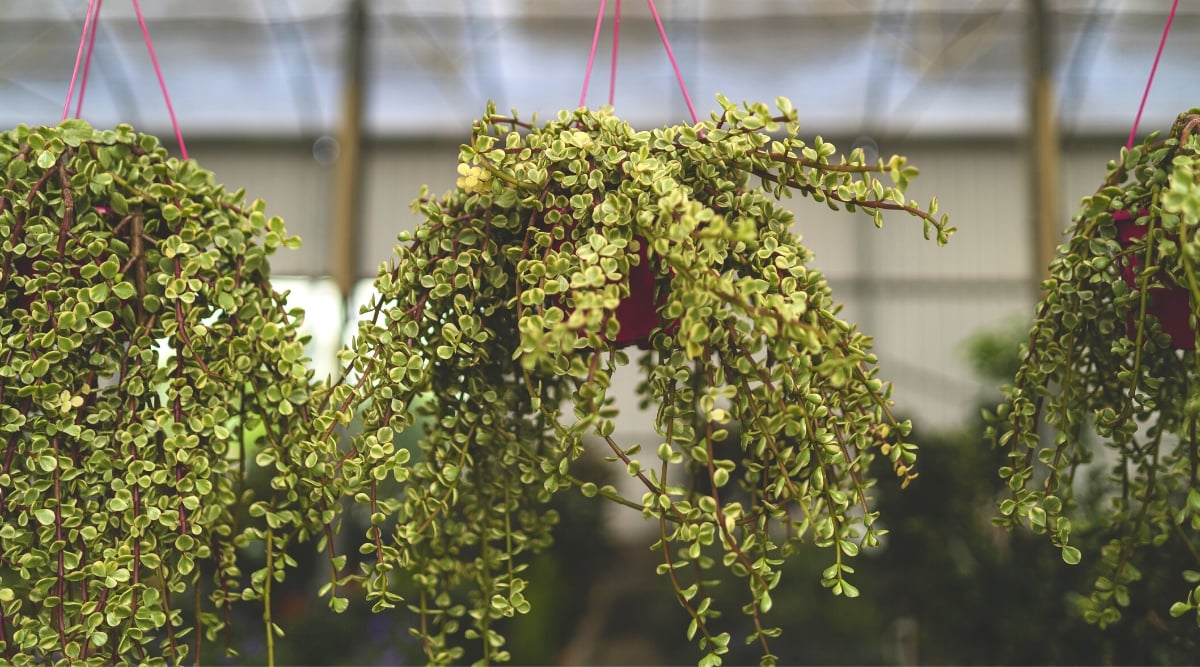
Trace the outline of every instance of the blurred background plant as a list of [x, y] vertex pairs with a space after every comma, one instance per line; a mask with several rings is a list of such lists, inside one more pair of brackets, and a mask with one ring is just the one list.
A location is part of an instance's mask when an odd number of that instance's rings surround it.
[[[1180, 571], [1192, 556], [1177, 549], [1154, 549], [1142, 569], [1149, 575], [1131, 586], [1131, 603], [1121, 621], [1102, 630], [1084, 620], [1080, 606], [1091, 579], [1087, 567], [1066, 565], [1042, 536], [1004, 530], [991, 524], [996, 501], [1005, 488], [994, 472], [1004, 456], [986, 442], [980, 410], [974, 410], [960, 429], [914, 434], [922, 444], [922, 475], [906, 489], [881, 484], [877, 503], [890, 531], [882, 546], [858, 558], [856, 580], [864, 595], [855, 599], [831, 596], [818, 584], [825, 556], [813, 548], [788, 561], [775, 602], [785, 633], [772, 644], [782, 664], [829, 665], [888, 664], [1092, 664], [1157, 665], [1190, 664], [1200, 647], [1200, 629], [1188, 618], [1172, 619], [1166, 611], [1177, 596], [1177, 582], [1151, 573]], [[532, 612], [511, 620], [504, 628], [515, 665], [584, 664], [598, 665], [681, 664], [695, 661], [696, 653], [682, 634], [687, 620], [672, 598], [670, 586], [652, 572], [657, 556], [641, 547], [629, 547], [594, 503], [576, 494], [557, 494], [553, 506], [561, 515], [551, 547], [536, 558], [529, 575]], [[416, 616], [406, 611], [371, 615], [361, 604], [335, 615], [313, 594], [322, 577], [309, 547], [301, 546], [291, 553], [301, 565], [283, 584], [276, 613], [288, 634], [276, 647], [276, 663], [317, 665], [422, 664], [421, 646], [407, 632]], [[970, 337], [962, 352], [980, 378], [997, 387], [1013, 375], [1029, 324], [1017, 318]], [[1093, 486], [1078, 499], [1082, 517], [1072, 536], [1086, 554], [1110, 538], [1085, 518], [1102, 511], [1106, 499]], [[213, 654], [205, 664], [244, 664], [262, 656], [260, 620], [249, 616], [236, 626], [244, 631], [241, 658], [231, 662]], [[759, 658], [753, 648], [732, 644], [728, 664], [752, 664]], [[599, 480], [607, 473], [597, 458], [585, 457], [576, 473]], [[745, 619], [736, 613], [716, 621], [736, 635]], [[737, 593], [735, 583], [715, 593], [729, 607]], [[980, 408], [996, 403], [998, 391], [977, 396]], [[413, 447], [419, 426], [401, 434], [405, 447]]]

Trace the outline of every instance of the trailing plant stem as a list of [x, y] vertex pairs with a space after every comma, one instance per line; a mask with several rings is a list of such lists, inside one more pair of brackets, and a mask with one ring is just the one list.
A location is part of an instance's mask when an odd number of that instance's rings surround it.
[[266, 531], [266, 561], [265, 565], [266, 573], [263, 586], [263, 618], [266, 635], [267, 667], [274, 667], [274, 642], [275, 636], [272, 615], [272, 581], [274, 577], [274, 530], [268, 527]]
[[666, 528], [666, 520], [664, 514], [659, 514], [660, 530], [660, 541], [667, 573], [670, 578], [677, 600], [693, 620], [702, 634], [708, 642], [712, 643], [714, 639], [706, 623], [683, 593], [684, 588], [680, 582], [675, 572], [675, 565], [670, 552], [671, 544]]
[[[63, 602], [67, 599], [66, 593], [65, 548], [59, 548], [57, 556], [57, 572], [56, 591], [60, 601], [56, 611], [59, 636], [62, 650], [65, 656], [67, 651], [67, 636]], [[54, 517], [55, 527], [55, 539], [60, 543], [64, 540], [61, 509], [62, 499], [61, 483], [58, 459], [60, 453], [58, 436], [53, 436], [51, 442], [55, 458], [55, 465], [53, 475], [53, 487], [55, 503]]]

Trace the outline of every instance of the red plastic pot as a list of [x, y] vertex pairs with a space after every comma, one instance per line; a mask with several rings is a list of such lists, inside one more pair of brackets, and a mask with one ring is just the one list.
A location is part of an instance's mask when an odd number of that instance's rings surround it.
[[[1161, 325], [1164, 332], [1170, 335], [1173, 347], [1182, 350], [1195, 350], [1195, 335], [1189, 324], [1189, 318], [1191, 307], [1188, 290], [1168, 278], [1166, 286], [1151, 289], [1149, 297], [1148, 313], [1154, 315]], [[1136, 224], [1136, 217], [1126, 210], [1113, 213], [1113, 219], [1117, 226], [1118, 237], [1123, 246], [1127, 246], [1135, 240], [1144, 237], [1148, 227]], [[1141, 258], [1130, 255], [1128, 260], [1122, 267], [1122, 274], [1125, 281], [1131, 288], [1136, 288], [1136, 271], [1141, 265]], [[1144, 209], [1139, 211], [1137, 217], [1145, 216], [1149, 213]], [[1132, 320], [1129, 324], [1131, 331], [1133, 327]]]
[[[616, 349], [635, 346], [641, 349], [651, 349], [650, 335], [657, 328], [661, 326], [663, 321], [658, 310], [667, 300], [667, 294], [657, 294], [655, 266], [649, 257], [646, 241], [640, 240], [641, 246], [638, 252], [639, 264], [630, 268], [629, 277], [630, 294], [622, 299], [613, 313], [620, 326], [616, 338], [612, 343]], [[666, 328], [667, 332], [677, 329], [678, 322], [672, 322]]]
[[[666, 294], [656, 295], [656, 277], [647, 252], [646, 244], [643, 240], [638, 253], [640, 260], [637, 266], [631, 267], [629, 278], [630, 294], [621, 301], [614, 314], [620, 324], [620, 328], [614, 345], [619, 348], [635, 345], [641, 349], [650, 349], [650, 334], [663, 323], [658, 308], [666, 302]], [[672, 321], [667, 330], [673, 330], [679, 323]]]

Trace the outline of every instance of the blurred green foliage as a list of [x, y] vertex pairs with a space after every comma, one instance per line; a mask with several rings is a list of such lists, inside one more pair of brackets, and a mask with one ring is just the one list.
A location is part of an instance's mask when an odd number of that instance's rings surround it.
[[[996, 528], [991, 521], [1003, 484], [995, 472], [1004, 454], [991, 449], [976, 410], [956, 432], [917, 434], [922, 445], [922, 475], [902, 492], [895, 483], [877, 487], [877, 503], [890, 531], [881, 547], [864, 553], [855, 566], [863, 595], [855, 600], [831, 595], [818, 584], [825, 560], [816, 548], [803, 551], [787, 563], [775, 602], [784, 632], [775, 645], [781, 664], [809, 665], [922, 664], [1123, 664], [1166, 665], [1195, 663], [1200, 633], [1190, 619], [1173, 619], [1167, 612], [1178, 582], [1157, 572], [1178, 572], [1191, 556], [1168, 548], [1152, 550], [1122, 621], [1103, 630], [1085, 622], [1079, 609], [1092, 577], [1087, 559], [1080, 566], [1068, 566], [1040, 536]], [[554, 505], [563, 518], [555, 529], [554, 546], [538, 556], [529, 574], [532, 612], [512, 619], [504, 629], [515, 664], [683, 664], [696, 661], [696, 650], [682, 635], [688, 618], [671, 597], [669, 584], [652, 573], [657, 556], [640, 548], [629, 551], [610, 541], [598, 503], [575, 494], [558, 494]], [[306, 589], [297, 573], [285, 582], [298, 587], [293, 594], [281, 594], [279, 614], [289, 635], [276, 648], [278, 664], [421, 664], [420, 646], [406, 632], [416, 617], [406, 612], [373, 617], [357, 604], [345, 614], [333, 614]], [[1028, 329], [1023, 323], [1010, 323], [972, 338], [964, 350], [986, 386], [998, 386], [1016, 365], [1018, 345]], [[1086, 516], [1103, 510], [1104, 498], [1094, 492], [1079, 499], [1083, 514], [1076, 538], [1086, 554], [1109, 540]], [[754, 647], [731, 645], [729, 664], [753, 664], [759, 657]], [[722, 630], [744, 634], [745, 616], [729, 615], [716, 620]], [[735, 583], [713, 591], [726, 607], [736, 605], [739, 592]], [[611, 585], [612, 601], [599, 608], [596, 597]], [[576, 650], [582, 636], [593, 635], [589, 654]], [[303, 568], [313, 562], [303, 546], [295, 555]], [[979, 396], [980, 407], [994, 403], [993, 391]], [[257, 636], [257, 620], [247, 618], [248, 636]], [[254, 660], [253, 647], [243, 647], [244, 659]], [[580, 473], [602, 476], [603, 465]]]

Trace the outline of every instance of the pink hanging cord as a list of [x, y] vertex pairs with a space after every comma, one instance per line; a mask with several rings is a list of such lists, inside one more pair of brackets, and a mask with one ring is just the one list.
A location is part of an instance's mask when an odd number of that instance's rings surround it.
[[586, 99], [594, 62], [606, 6], [606, 0], [601, 0], [595, 26], [593, 38], [585, 72], [583, 86], [578, 107], [586, 107]]
[[[694, 124], [699, 122], [697, 115], [659, 14], [653, 0], [648, 0], [650, 9], [690, 114]], [[601, 0], [588, 59], [579, 106], [586, 106], [586, 99], [607, 1]], [[610, 81], [609, 104], [613, 104], [615, 93], [620, 17], [620, 0], [616, 0], [616, 15], [614, 23], [613, 49]]]
[[655, 5], [654, 0], [647, 0], [651, 12], [656, 24], [669, 59], [680, 87], [684, 99], [694, 124], [698, 124], [699, 120], [685, 85], [683, 78], [667, 36], [660, 17]]
[[80, 89], [75, 112], [75, 118], [80, 118], [88, 80], [89, 80], [90, 66], [93, 57], [98, 25], [98, 18], [100, 13], [103, 0], [96, 0], [94, 13], [91, 18], [91, 27], [87, 50], [84, 60], [83, 65], [82, 77], [80, 81]]
[[1152, 67], [1133, 126], [1127, 141], [1126, 150], [1132, 149], [1138, 128], [1158, 65], [1162, 55], [1174, 17], [1175, 17], [1179, 0], [1174, 0], [1164, 29]]
[[[73, 97], [76, 81], [80, 81], [80, 93], [76, 109], [76, 118], [80, 117], [87, 80], [94, 48], [100, 8], [103, 0], [89, 0], [87, 12], [63, 111], [62, 120], [66, 120], [69, 114], [70, 104]], [[189, 159], [186, 147], [153, 46], [138, 0], [132, 0], [133, 5], [168, 112], [183, 160]], [[83, 65], [82, 78], [80, 78], [80, 69], [81, 61]], [[86, 46], [86, 59], [84, 56]]]
[[149, 53], [150, 58], [158, 80], [179, 147], [181, 156], [184, 160], [188, 160], [188, 153], [180, 129], [154, 49], [138, 0], [131, 0]]
[[75, 84], [80, 72], [80, 66], [88, 39], [89, 31], [95, 18], [94, 14], [98, 0], [89, 0], [89, 4], [87, 10], [75, 61], [62, 114], [62, 121], [68, 120], [71, 101], [74, 95]]
[[615, 96], [615, 85], [617, 72], [619, 40], [621, 9], [621, 0], [615, 0], [615, 11], [613, 31], [613, 39], [608, 104], [613, 107]]

